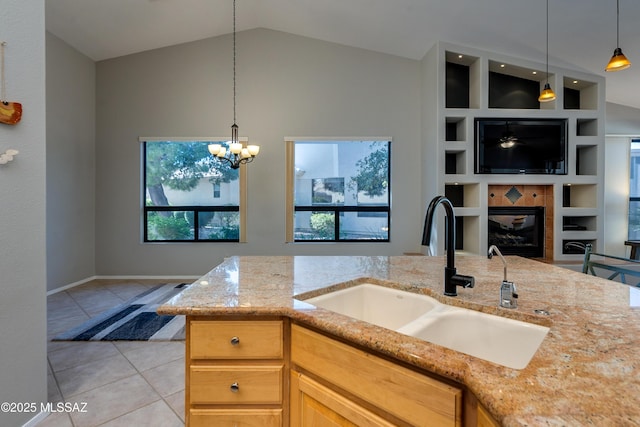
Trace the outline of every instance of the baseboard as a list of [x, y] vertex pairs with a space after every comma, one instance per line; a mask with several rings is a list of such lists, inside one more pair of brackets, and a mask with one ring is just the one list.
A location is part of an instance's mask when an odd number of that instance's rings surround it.
[[40, 413], [31, 419], [26, 423], [21, 427], [34, 427], [36, 426], [47, 417], [50, 413], [47, 411], [41, 411]]
[[188, 276], [184, 275], [170, 276], [155, 276], [139, 275], [141, 276], [133, 275], [96, 275], [49, 291], [47, 291], [47, 296], [73, 288], [95, 280], [147, 280], [170, 281], [179, 280], [194, 281], [200, 278], [202, 276]]
[[98, 278], [98, 276], [93, 276], [74, 282], [67, 285], [62, 286], [52, 290], [47, 291], [46, 295], [49, 296], [59, 292], [61, 292], [89, 282]]

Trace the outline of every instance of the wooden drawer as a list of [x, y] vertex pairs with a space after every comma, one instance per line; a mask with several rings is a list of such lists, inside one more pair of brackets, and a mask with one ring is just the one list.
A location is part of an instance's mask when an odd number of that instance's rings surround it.
[[[190, 404], [282, 404], [283, 365], [255, 366], [233, 365], [218, 365], [214, 366], [190, 366]], [[237, 384], [237, 391], [232, 390], [232, 384]]]
[[227, 409], [222, 410], [200, 409], [191, 409], [189, 427], [209, 427], [213, 426], [220, 427], [282, 427], [282, 410], [278, 409], [239, 409], [235, 410]]
[[387, 412], [415, 426], [461, 426], [462, 402], [462, 391], [455, 387], [373, 355], [296, 325], [292, 325], [292, 347], [291, 362]]
[[275, 321], [218, 321], [193, 320], [189, 321], [190, 329], [190, 359], [281, 359], [283, 355], [283, 322], [279, 320]]

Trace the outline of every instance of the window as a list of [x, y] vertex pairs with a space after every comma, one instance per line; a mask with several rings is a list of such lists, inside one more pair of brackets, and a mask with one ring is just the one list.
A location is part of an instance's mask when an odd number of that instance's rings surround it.
[[287, 141], [287, 163], [289, 169], [287, 175], [288, 210], [287, 217], [287, 241], [304, 242], [329, 241], [346, 242], [389, 242], [390, 211], [390, 140], [305, 140]]
[[628, 240], [640, 240], [640, 138], [635, 138], [631, 140], [630, 161], [630, 177], [629, 200]]
[[244, 168], [233, 170], [227, 164], [218, 161], [209, 154], [208, 145], [215, 142], [226, 146], [226, 142], [214, 140], [175, 140], [142, 139], [143, 175], [143, 242], [233, 242], [244, 241], [243, 226], [245, 214], [243, 205], [245, 174]]

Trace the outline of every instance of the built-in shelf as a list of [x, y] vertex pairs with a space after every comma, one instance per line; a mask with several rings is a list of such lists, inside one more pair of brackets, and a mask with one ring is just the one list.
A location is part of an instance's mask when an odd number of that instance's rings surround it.
[[562, 254], [567, 255], [577, 255], [584, 256], [584, 245], [589, 244], [593, 245], [593, 250], [597, 252], [597, 241], [594, 239], [562, 239]]
[[570, 216], [566, 215], [562, 217], [562, 230], [567, 232], [574, 231], [597, 231], [597, 216]]
[[477, 239], [471, 238], [465, 238], [466, 235], [471, 237], [477, 235], [479, 231], [479, 217], [475, 216], [456, 216], [456, 250], [459, 250], [472, 253], [478, 253], [480, 249]]
[[599, 93], [598, 92], [598, 84], [594, 82], [570, 76], [564, 76], [563, 80], [564, 96], [564, 109], [569, 110], [598, 110]]
[[590, 175], [595, 176], [598, 172], [598, 146], [594, 144], [595, 145], [576, 145], [576, 158], [575, 162], [576, 170], [576, 175]]
[[445, 174], [449, 175], [466, 174], [466, 156], [467, 152], [464, 150], [452, 150], [450, 151], [446, 151], [445, 156]]
[[597, 200], [598, 196], [597, 191], [598, 188], [596, 184], [568, 184], [563, 186], [562, 206], [568, 208], [597, 208]]
[[544, 83], [541, 78], [545, 74], [535, 69], [515, 65], [499, 61], [489, 61], [488, 88], [488, 107], [498, 109], [540, 109], [545, 107], [537, 100]]
[[467, 137], [466, 132], [466, 117], [447, 117], [445, 120], [445, 141], [466, 141]]
[[447, 51], [445, 54], [445, 77], [446, 85], [445, 96], [445, 108], [460, 108], [475, 109], [480, 108], [480, 84], [481, 66], [479, 58], [475, 56], [456, 52]]
[[468, 183], [466, 184], [454, 183], [452, 184], [445, 184], [445, 195], [452, 203], [454, 207], [469, 208], [480, 207], [480, 185], [477, 183]]
[[[545, 254], [555, 261], [579, 260], [580, 254], [563, 251], [564, 240], [574, 240], [603, 245], [604, 233], [600, 226], [603, 210], [604, 125], [605, 116], [604, 77], [551, 66], [548, 75], [545, 64], [462, 46], [439, 42], [425, 58], [425, 103], [438, 102], [437, 108], [425, 110], [426, 120], [433, 124], [426, 131], [425, 137], [429, 149], [437, 144], [440, 161], [437, 186], [437, 194], [444, 194], [453, 202], [459, 222], [457, 226], [457, 249], [478, 254], [486, 253], [488, 238], [488, 205], [495, 202], [489, 195], [491, 186], [546, 186], [545, 206], [552, 206], [546, 219], [548, 230]], [[475, 174], [475, 122], [476, 118], [567, 119], [567, 139], [566, 174]], [[547, 81], [559, 97], [555, 102], [539, 103], [537, 97]], [[431, 190], [424, 194], [426, 199], [432, 198], [435, 193]], [[524, 203], [537, 204], [540, 199]], [[426, 153], [427, 160], [432, 153]], [[436, 118], [431, 115], [435, 110]]]
[[597, 119], [590, 118], [584, 119], [578, 118], [576, 121], [576, 136], [598, 136], [598, 123]]

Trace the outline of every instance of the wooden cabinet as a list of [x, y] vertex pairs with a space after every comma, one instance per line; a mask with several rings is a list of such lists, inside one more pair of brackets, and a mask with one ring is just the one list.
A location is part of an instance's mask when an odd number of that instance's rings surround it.
[[[317, 426], [332, 425], [330, 420], [344, 418], [356, 425], [369, 425], [354, 421], [352, 416], [369, 417], [375, 415], [380, 418], [377, 425], [446, 426], [462, 426], [462, 390], [456, 387], [315, 332], [298, 325], [291, 325], [291, 363], [293, 368], [316, 378], [328, 385], [323, 390], [315, 384], [310, 385], [304, 376], [297, 376], [298, 387], [292, 387], [291, 402], [292, 425], [307, 425], [302, 423], [308, 417], [318, 420]], [[335, 392], [332, 397], [320, 392], [328, 387]], [[349, 399], [339, 396], [346, 393], [353, 397]], [[383, 424], [384, 419], [391, 424]], [[365, 405], [372, 411], [365, 410]]]
[[482, 405], [478, 404], [477, 409], [477, 427], [499, 427], [499, 425]]
[[186, 384], [185, 397], [186, 403], [186, 425], [191, 427], [204, 426], [227, 426], [231, 427], [276, 426], [288, 425], [285, 408], [284, 391], [288, 386], [288, 376], [284, 342], [285, 332], [283, 319], [267, 320], [230, 320], [187, 316]]
[[464, 426], [495, 427], [499, 425], [471, 394], [465, 397], [463, 410], [463, 390], [454, 384], [448, 383], [299, 325], [289, 325], [289, 319], [246, 319], [187, 316], [185, 409], [187, 427], [327, 427], [360, 426], [384, 427], [397, 426]]
[[395, 425], [357, 404], [327, 387], [292, 369], [291, 374], [291, 426], [333, 427], [343, 426], [350, 427], [360, 426], [383, 427], [391, 427]]

